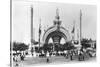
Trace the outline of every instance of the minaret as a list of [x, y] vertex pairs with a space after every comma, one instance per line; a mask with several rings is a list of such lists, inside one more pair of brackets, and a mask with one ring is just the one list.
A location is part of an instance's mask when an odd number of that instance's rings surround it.
[[33, 44], [33, 6], [31, 6], [31, 48]]
[[80, 43], [82, 40], [82, 11], [80, 9]]
[[79, 42], [79, 46], [83, 46], [81, 45], [82, 37], [82, 11], [80, 9], [80, 34], [79, 38], [80, 36]]

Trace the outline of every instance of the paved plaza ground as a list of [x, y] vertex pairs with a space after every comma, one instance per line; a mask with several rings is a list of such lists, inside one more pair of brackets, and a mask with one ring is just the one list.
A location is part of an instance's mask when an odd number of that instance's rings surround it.
[[[35, 66], [38, 65], [53, 64], [63, 64], [66, 63], [64, 64], [73, 63], [77, 63], [88, 62], [86, 63], [91, 62], [95, 62], [96, 60], [96, 58], [94, 57], [90, 58], [89, 56], [85, 56], [85, 60], [83, 61], [78, 61], [78, 57], [76, 56], [73, 57], [74, 60], [70, 60], [70, 58], [66, 58], [62, 56], [54, 56], [49, 58], [50, 60], [47, 64], [45, 56], [44, 58], [34, 57], [26, 57], [24, 61], [19, 61], [18, 64], [20, 65], [16, 67], [26, 67], [34, 66], [35, 64]], [[13, 62], [13, 67], [15, 67], [17, 66], [15, 66], [16, 62]]]

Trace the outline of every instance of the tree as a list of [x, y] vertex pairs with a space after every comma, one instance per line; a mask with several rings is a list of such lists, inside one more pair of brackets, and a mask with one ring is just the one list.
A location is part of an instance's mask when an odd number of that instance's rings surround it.
[[67, 42], [63, 45], [64, 49], [64, 50], [68, 50], [75, 49], [75, 48], [71, 42]]
[[92, 41], [90, 38], [90, 40], [86, 39], [82, 39], [81, 43], [82, 45], [82, 47], [87, 48], [92, 46], [88, 43]]
[[27, 45], [23, 43], [19, 43], [19, 47], [18, 45], [19, 49], [19, 51], [24, 51], [28, 49], [28, 45]]
[[45, 52], [49, 51], [50, 53], [51, 49], [52, 51], [53, 45], [52, 43], [46, 44], [48, 43], [45, 43], [42, 48], [44, 51]]
[[17, 54], [18, 49], [19, 51], [18, 44], [17, 42], [13, 42], [13, 51], [16, 51]]
[[27, 45], [23, 43], [13, 42], [13, 50], [16, 51], [17, 54], [17, 51], [23, 51], [27, 49], [28, 49], [28, 45]]

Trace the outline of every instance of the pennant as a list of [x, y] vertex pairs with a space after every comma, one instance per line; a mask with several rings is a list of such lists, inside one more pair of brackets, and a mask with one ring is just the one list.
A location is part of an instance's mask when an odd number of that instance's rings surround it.
[[41, 23], [39, 26], [39, 35], [41, 35]]
[[72, 33], [74, 33], [75, 28], [73, 27]]

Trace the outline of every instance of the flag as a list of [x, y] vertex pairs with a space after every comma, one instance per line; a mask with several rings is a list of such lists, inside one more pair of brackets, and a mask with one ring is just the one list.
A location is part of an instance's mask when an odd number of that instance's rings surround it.
[[75, 31], [75, 19], [73, 22], [73, 28], [71, 33], [74, 33]]
[[41, 28], [39, 28], [39, 34], [41, 34]]
[[75, 29], [73, 26], [72, 34], [73, 32], [74, 34]]
[[39, 35], [41, 35], [41, 23], [39, 26]]
[[77, 39], [79, 39], [79, 30], [77, 30]]

